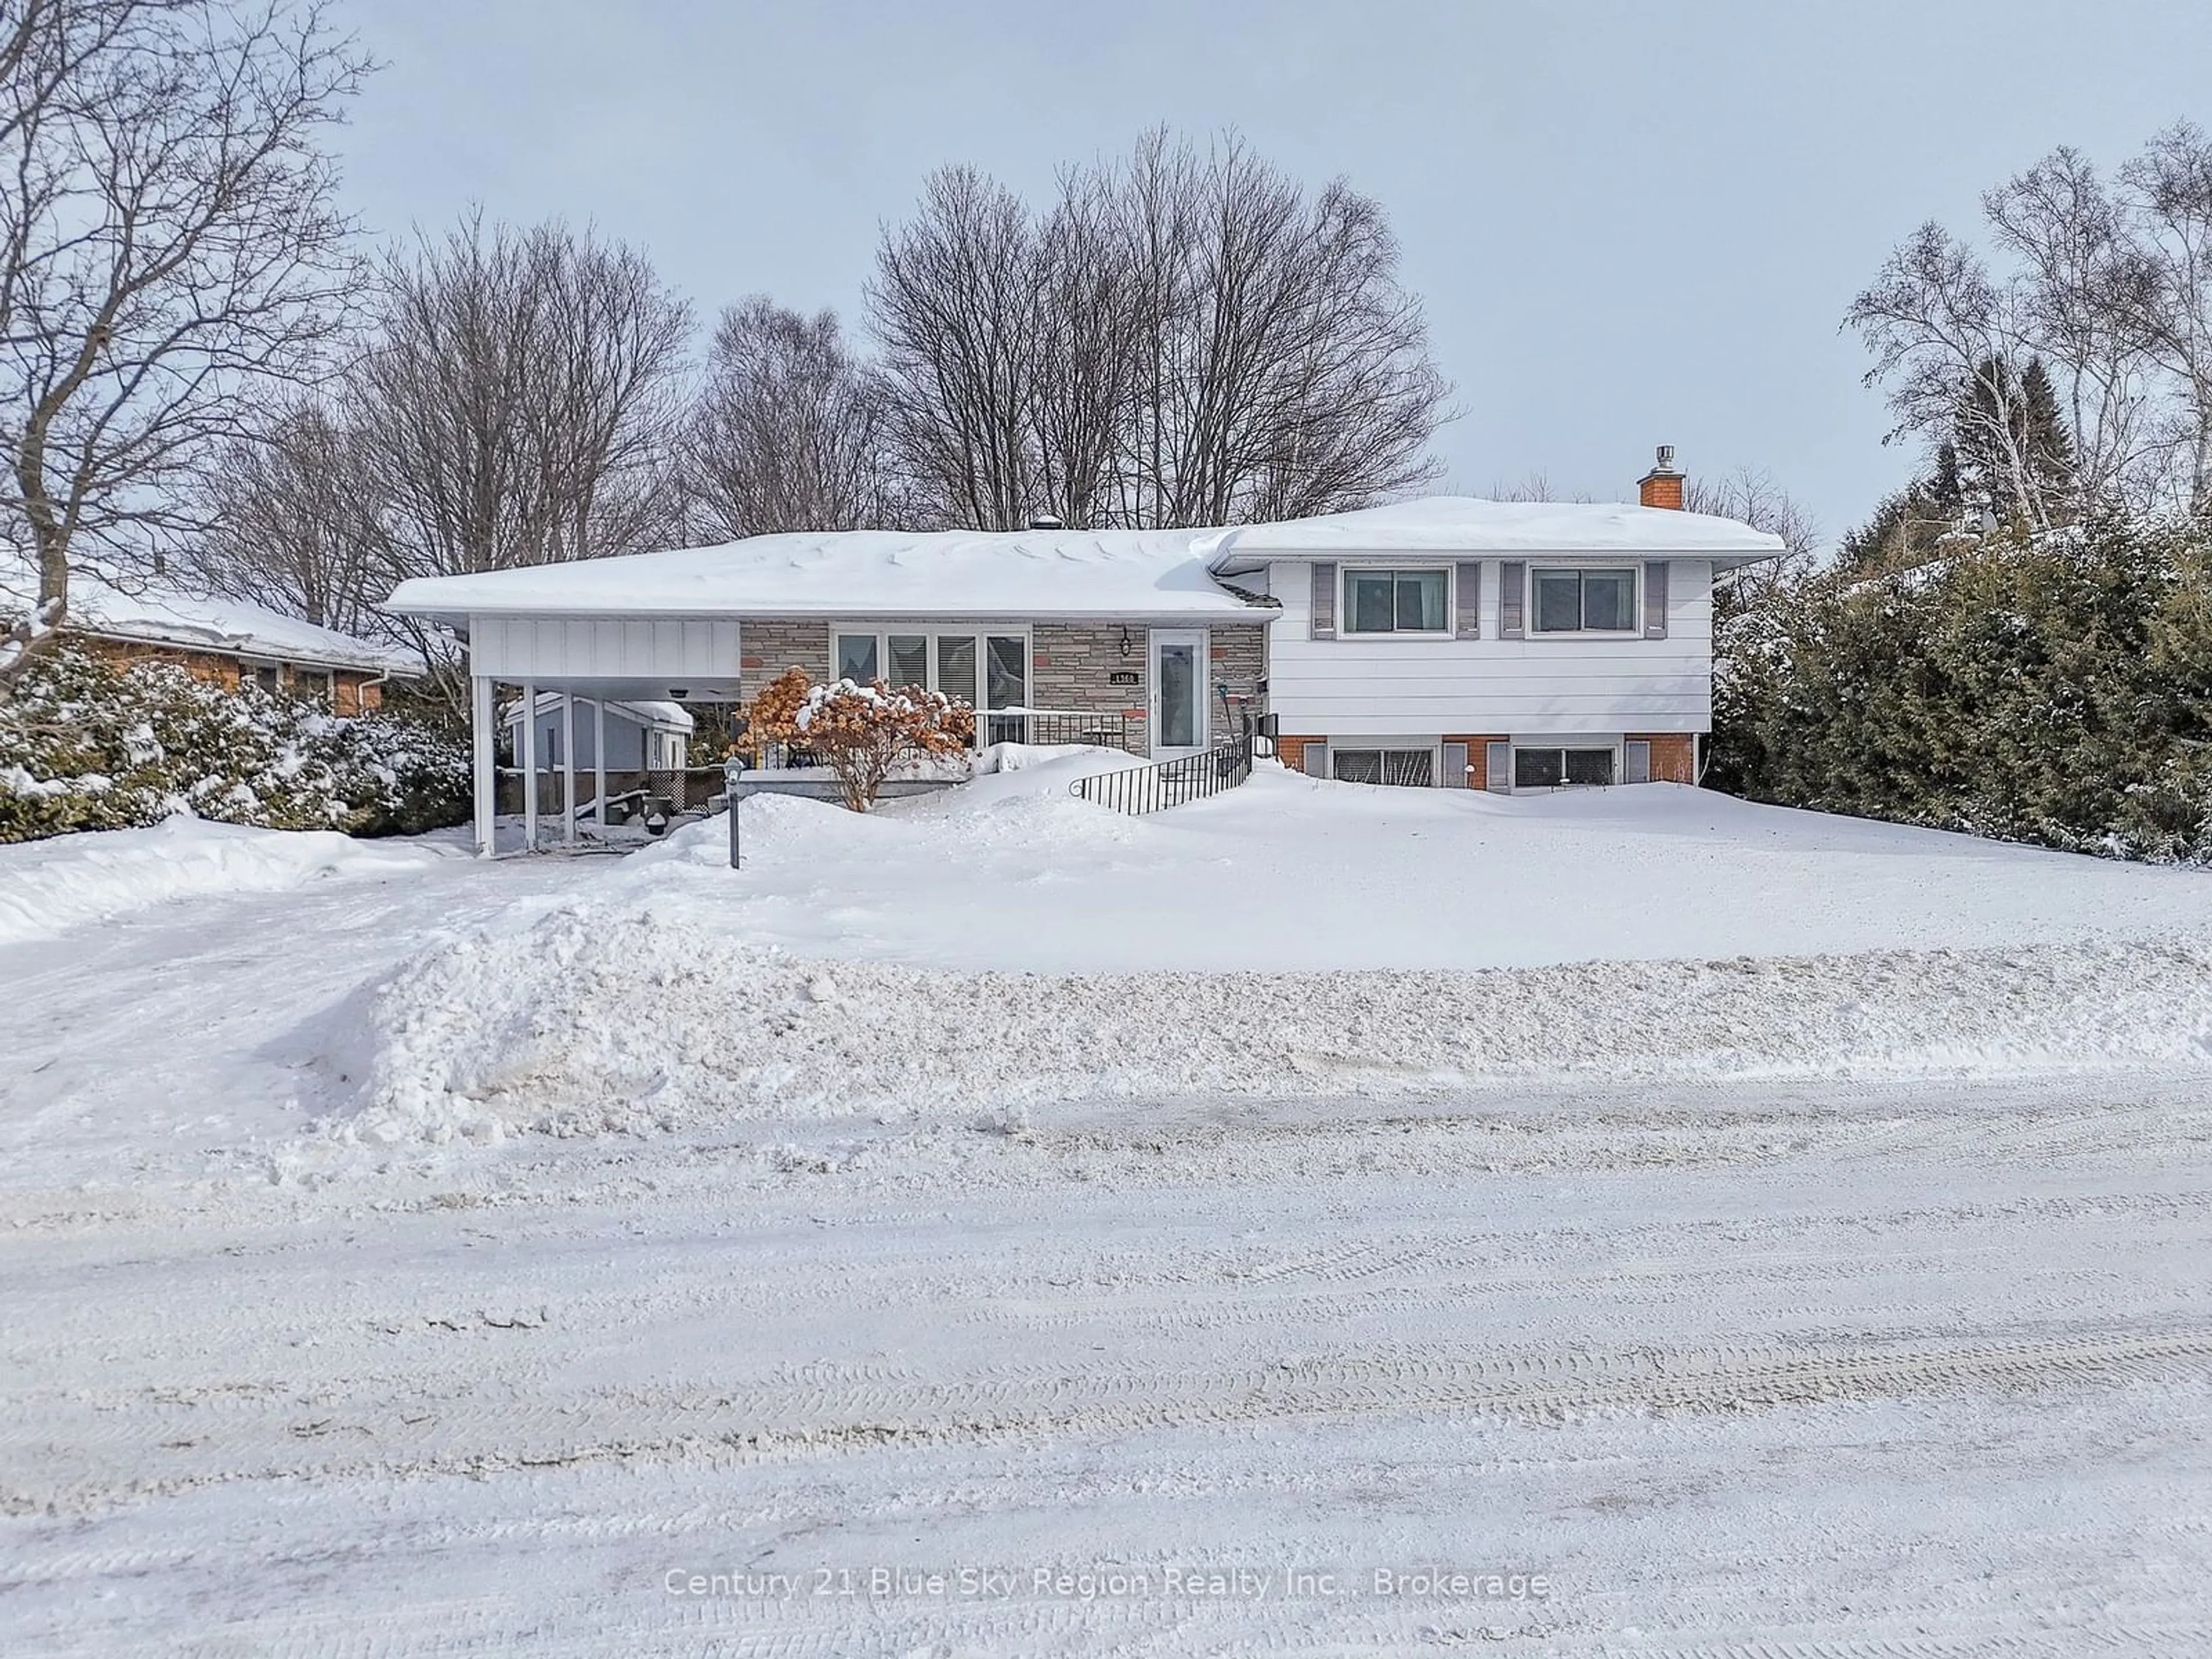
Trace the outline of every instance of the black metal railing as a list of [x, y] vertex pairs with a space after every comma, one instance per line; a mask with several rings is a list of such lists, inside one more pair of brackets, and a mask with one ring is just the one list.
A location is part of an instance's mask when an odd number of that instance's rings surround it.
[[1251, 738], [1244, 736], [1210, 750], [1137, 768], [1097, 774], [1076, 780], [1070, 786], [1070, 793], [1080, 799], [1132, 815], [1144, 815], [1225, 792], [1245, 782], [1251, 775], [1253, 755]]
[[1140, 714], [1132, 717], [1127, 711], [1023, 710], [989, 712], [983, 717], [985, 743], [1014, 742], [1038, 745], [1085, 745], [1109, 748], [1138, 756], [1145, 752], [1145, 717]]

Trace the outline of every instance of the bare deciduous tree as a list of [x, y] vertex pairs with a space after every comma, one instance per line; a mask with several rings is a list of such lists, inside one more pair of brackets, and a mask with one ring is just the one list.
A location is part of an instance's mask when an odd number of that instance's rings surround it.
[[[387, 256], [377, 291], [373, 341], [350, 376], [347, 412], [363, 444], [395, 578], [462, 574], [634, 551], [678, 539], [672, 441], [682, 418], [684, 350], [692, 326], [688, 306], [668, 291], [641, 253], [555, 224], [524, 231], [488, 227], [476, 216], [438, 244]], [[450, 673], [445, 689], [458, 700], [463, 689]], [[442, 661], [433, 639], [418, 641]]]
[[1693, 477], [1686, 482], [1684, 491], [1684, 510], [1732, 519], [1783, 540], [1788, 562], [1799, 566], [1811, 560], [1819, 551], [1823, 537], [1817, 520], [1763, 468], [1742, 465], [1714, 477]]
[[[1900, 435], [1936, 444], [1950, 438], [1994, 462], [1984, 486], [1999, 516], [2045, 526], [2095, 503], [2212, 515], [2212, 140], [2185, 122], [2160, 133], [2108, 184], [2078, 152], [2063, 148], [1984, 196], [1982, 207], [1999, 264], [1931, 222], [1893, 252], [1846, 314], [1875, 357], [1868, 381], [1886, 386]], [[2067, 465], [2060, 476], [2048, 465], [2031, 365], [2045, 365], [2063, 421]]]
[[190, 555], [196, 574], [210, 588], [346, 633], [374, 635], [388, 626], [374, 608], [386, 591], [392, 566], [368, 457], [360, 436], [320, 400], [301, 398], [280, 409], [264, 432], [229, 440], [216, 451], [198, 488], [203, 526]]
[[834, 313], [824, 311], [809, 319], [757, 295], [723, 312], [711, 348], [705, 383], [684, 432], [684, 467], [696, 538], [711, 542], [786, 531], [852, 529], [880, 526], [890, 514], [884, 453], [886, 402], [879, 376], [848, 350]]
[[71, 568], [95, 562], [119, 580], [143, 569], [184, 517], [176, 481], [211, 444], [248, 426], [257, 386], [309, 372], [339, 313], [349, 225], [335, 206], [335, 171], [316, 145], [356, 88], [368, 64], [316, 3], [214, 3], [214, 0], [17, 0], [0, 10], [0, 503], [6, 537], [29, 550], [40, 571], [35, 606], [0, 640], [0, 697], [67, 617]]
[[884, 349], [895, 447], [924, 521], [990, 529], [1017, 528], [1030, 517], [1036, 485], [1030, 441], [1037, 349], [1035, 238], [1026, 207], [1018, 197], [970, 168], [955, 167], [932, 175], [914, 221], [884, 235], [868, 295], [873, 325]]
[[1379, 205], [1337, 181], [1312, 198], [1232, 137], [1204, 155], [1158, 131], [1143, 138], [1128, 164], [1071, 170], [1050, 212], [1034, 216], [1015, 195], [967, 168], [935, 175], [913, 221], [885, 234], [868, 298], [895, 398], [894, 445], [925, 502], [940, 521], [1010, 529], [1045, 508], [1073, 525], [1143, 526], [1224, 523], [1347, 509], [1415, 486], [1437, 471], [1427, 450], [1449, 390], [1431, 361], [1419, 307], [1397, 285], [1397, 249]]

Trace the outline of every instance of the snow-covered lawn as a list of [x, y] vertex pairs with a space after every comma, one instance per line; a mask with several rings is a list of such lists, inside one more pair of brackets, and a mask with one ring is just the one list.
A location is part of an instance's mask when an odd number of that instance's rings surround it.
[[[1531, 800], [1361, 790], [1267, 774], [1224, 799], [1135, 823], [1068, 800], [1064, 760], [865, 820], [788, 799], [747, 807], [748, 867], [729, 872], [719, 823], [625, 860], [466, 861], [449, 844], [384, 846], [342, 878], [135, 907], [0, 950], [0, 1651], [41, 1654], [1344, 1653], [1961, 1655], [2212, 1651], [2212, 881], [1649, 790]], [[82, 857], [56, 846], [0, 851], [0, 883]]]
[[0, 945], [48, 937], [181, 897], [277, 890], [335, 876], [397, 872], [417, 866], [428, 857], [459, 854], [459, 847], [436, 848], [419, 841], [403, 842], [359, 841], [336, 832], [283, 832], [235, 826], [179, 816], [151, 828], [100, 832], [0, 847]]
[[1070, 757], [861, 817], [818, 801], [761, 796], [744, 804], [745, 868], [730, 871], [725, 825], [708, 822], [579, 886], [568, 903], [518, 912], [420, 959], [377, 1006], [378, 1055], [368, 1104], [343, 1130], [389, 1142], [542, 1128], [702, 1127], [738, 1118], [983, 1116], [1018, 1127], [1066, 1103], [1199, 1097], [1425, 1097], [1559, 1078], [1983, 1075], [2212, 1060], [2212, 875], [2146, 868], [1788, 811], [1665, 787], [1533, 799], [1322, 784], [1267, 767], [1233, 793], [1148, 818], [1125, 818], [1069, 797], [1066, 781], [1099, 761]]

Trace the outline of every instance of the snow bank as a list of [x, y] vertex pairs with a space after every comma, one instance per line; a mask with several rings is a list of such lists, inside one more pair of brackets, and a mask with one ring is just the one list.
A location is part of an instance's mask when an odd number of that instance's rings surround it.
[[1066, 782], [1120, 757], [1025, 753], [963, 787], [855, 815], [817, 801], [765, 795], [744, 804], [745, 868], [730, 872], [720, 821], [693, 827], [583, 883], [559, 907], [518, 909], [409, 963], [374, 1007], [374, 1066], [363, 1111], [341, 1133], [398, 1140], [865, 1115], [1018, 1121], [1033, 1107], [1190, 1097], [1402, 1096], [1586, 1077], [1675, 1079], [2004, 1073], [2212, 1060], [2212, 879], [1765, 808], [1662, 787], [1534, 799], [1322, 783], [1267, 769], [1229, 796], [1137, 819], [1070, 797]]
[[86, 833], [0, 848], [0, 945], [48, 938], [83, 924], [118, 916], [173, 899], [209, 894], [278, 890], [331, 875], [380, 872], [418, 866], [436, 854], [419, 846], [365, 843], [334, 831], [266, 831], [179, 816], [149, 828]]
[[800, 960], [665, 915], [580, 914], [573, 908], [443, 946], [386, 989], [374, 1012], [378, 1058], [363, 1114], [342, 1132], [382, 1140], [708, 1127], [728, 1121], [871, 1115], [898, 1119], [988, 1118], [1018, 1127], [1034, 1106], [1224, 1095], [1256, 1097], [1425, 1095], [1579, 1076], [1687, 1079], [1929, 1074], [1970, 1076], [2212, 1060], [2212, 948], [2179, 943], [1654, 964], [1615, 963], [1467, 973], [1018, 975]]

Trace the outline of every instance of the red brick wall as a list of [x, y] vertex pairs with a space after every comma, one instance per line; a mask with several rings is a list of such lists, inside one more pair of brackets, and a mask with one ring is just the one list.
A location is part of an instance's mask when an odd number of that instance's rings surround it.
[[1292, 771], [1303, 771], [1304, 764], [1304, 750], [1307, 744], [1326, 742], [1322, 737], [1307, 736], [1279, 736], [1275, 741], [1278, 757], [1285, 767]]
[[[1446, 744], [1462, 743], [1468, 746], [1468, 765], [1469, 769], [1464, 781], [1465, 787], [1478, 790], [1487, 789], [1489, 783], [1487, 773], [1488, 744], [1507, 740], [1505, 734], [1447, 734], [1441, 740]], [[1458, 781], [1447, 781], [1448, 787], [1457, 787]]]
[[1682, 510], [1684, 507], [1684, 476], [1680, 474], [1652, 474], [1639, 481], [1639, 501], [1646, 507]]
[[1691, 785], [1697, 783], [1695, 737], [1686, 733], [1627, 733], [1628, 740], [1647, 742], [1650, 746], [1650, 774], [1652, 781]]

